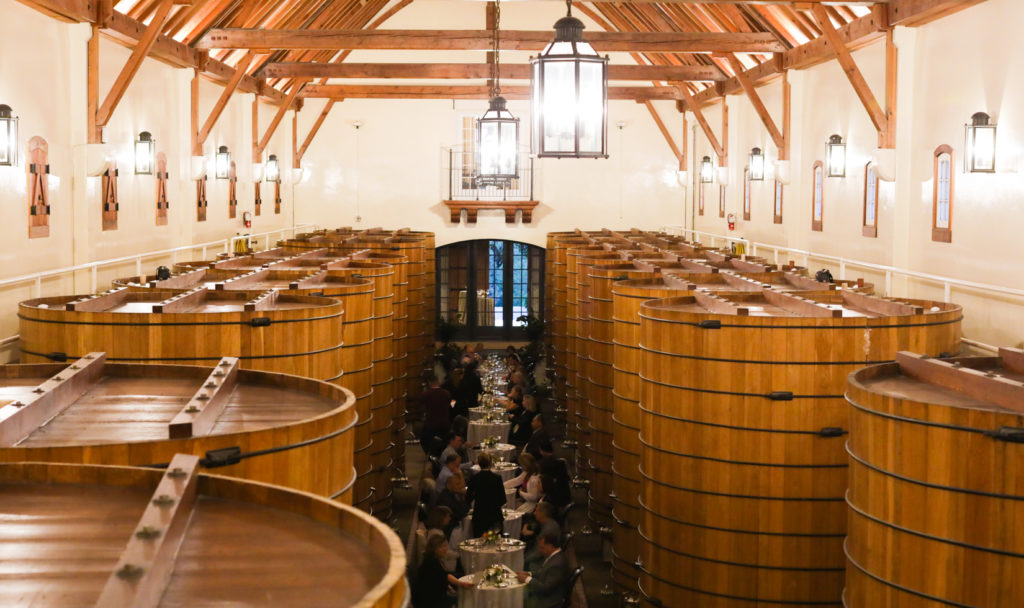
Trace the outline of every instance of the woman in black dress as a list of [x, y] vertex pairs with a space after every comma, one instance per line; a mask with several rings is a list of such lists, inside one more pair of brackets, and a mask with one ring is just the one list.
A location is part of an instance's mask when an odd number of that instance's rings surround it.
[[460, 581], [444, 567], [443, 563], [447, 555], [448, 545], [443, 535], [433, 535], [428, 540], [423, 560], [418, 569], [412, 597], [413, 608], [450, 608], [456, 605], [457, 597], [448, 593], [449, 585], [466, 588], [471, 588], [473, 583]]

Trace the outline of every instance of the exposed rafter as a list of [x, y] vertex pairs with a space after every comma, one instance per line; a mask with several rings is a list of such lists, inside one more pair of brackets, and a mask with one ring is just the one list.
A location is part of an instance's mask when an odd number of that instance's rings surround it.
[[[221, 29], [208, 32], [196, 46], [201, 49], [246, 49], [261, 50], [292, 49], [433, 50], [487, 50], [492, 44], [491, 33], [485, 30], [297, 30]], [[589, 34], [586, 39], [600, 52], [624, 51], [705, 53], [720, 52], [777, 52], [785, 49], [772, 34], [758, 33], [684, 32], [676, 33], [652, 32], [598, 32]], [[550, 31], [502, 31], [501, 50], [539, 51], [551, 42], [552, 35]]]
[[[425, 85], [307, 85], [299, 97], [304, 98], [322, 98], [339, 100], [357, 98], [400, 99], [488, 99], [490, 91], [486, 85], [445, 86]], [[609, 100], [675, 100], [680, 98], [677, 87], [609, 87]], [[502, 96], [510, 100], [522, 100], [529, 99], [530, 91], [527, 86], [502, 86]]]
[[[484, 64], [448, 63], [320, 63], [291, 62], [267, 64], [259, 74], [267, 78], [297, 77], [320, 78], [396, 78], [419, 79], [478, 79], [490, 77], [491, 66]], [[609, 65], [609, 80], [682, 81], [720, 81], [726, 78], [725, 74], [715, 66], [658, 66], [636, 65]], [[530, 79], [530, 66], [526, 64], [501, 64], [503, 79]]]

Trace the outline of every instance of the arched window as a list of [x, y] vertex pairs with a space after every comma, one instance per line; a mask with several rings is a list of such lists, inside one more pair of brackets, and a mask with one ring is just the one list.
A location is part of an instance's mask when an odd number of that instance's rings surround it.
[[877, 215], [878, 193], [878, 176], [876, 168], [873, 162], [869, 162], [865, 167], [865, 178], [863, 208], [863, 219], [862, 234], [866, 237], [877, 237]]
[[724, 185], [720, 185], [719, 198], [719, 218], [725, 218], [726, 196], [726, 188]]
[[823, 163], [820, 161], [816, 161], [813, 166], [812, 216], [812, 231], [822, 231], [823, 219], [823, 180], [824, 174]]
[[751, 218], [751, 187], [750, 172], [749, 167], [744, 169], [744, 183], [743, 206], [743, 217], [744, 221], [749, 221]]
[[947, 145], [941, 145], [934, 151], [933, 212], [932, 241], [951, 243], [951, 226], [953, 202], [953, 149]]
[[773, 215], [773, 224], [783, 224], [783, 184], [781, 180], [776, 179], [774, 183]]

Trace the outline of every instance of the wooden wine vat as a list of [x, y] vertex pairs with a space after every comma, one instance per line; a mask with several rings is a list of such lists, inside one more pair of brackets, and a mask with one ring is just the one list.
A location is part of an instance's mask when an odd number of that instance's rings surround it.
[[1001, 349], [999, 357], [969, 357], [941, 360], [905, 352], [897, 355], [896, 362], [866, 368], [849, 375], [850, 433], [848, 447], [850, 469], [845, 605], [851, 608], [936, 608], [954, 606], [1005, 608], [1021, 605], [1024, 582], [1024, 479], [1021, 468], [1024, 461], [1024, 350]]
[[111, 362], [208, 364], [226, 356], [239, 357], [242, 368], [273, 371], [324, 380], [338, 378], [342, 372], [341, 364], [343, 305], [341, 301], [323, 297], [288, 295], [275, 291], [258, 292], [199, 289], [183, 292], [156, 290], [132, 291], [128, 288], [119, 288], [97, 296], [66, 296], [28, 300], [19, 305], [22, 362], [38, 362], [79, 358], [87, 352], [104, 350]]
[[293, 262], [300, 259], [323, 254], [324, 250], [291, 251], [283, 248], [276, 248], [240, 256], [226, 256], [211, 260], [200, 260], [174, 263], [172, 270], [176, 272], [186, 272], [198, 269], [211, 268], [226, 270], [250, 270], [263, 267], [268, 267], [278, 264]]
[[404, 550], [399, 539], [387, 526], [350, 506], [283, 487], [199, 472], [198, 457], [182, 454], [174, 456], [168, 469], [43, 463], [0, 463], [0, 488], [5, 514], [5, 585], [0, 586], [0, 605], [63, 608], [67, 606], [153, 606], [163, 608], [207, 606], [298, 608], [346, 606], [372, 608], [399, 608], [407, 603]]
[[726, 297], [699, 291], [690, 296], [645, 302], [641, 306], [640, 424], [641, 590], [649, 605], [747, 608], [840, 603], [845, 567], [842, 544], [846, 529], [847, 460], [843, 443], [850, 422], [843, 394], [848, 373], [865, 365], [892, 360], [898, 351], [908, 349], [933, 355], [956, 352], [960, 343], [961, 307], [928, 301], [893, 301], [847, 291], [787, 293], [766, 289], [760, 293], [731, 294]]
[[81, 464], [150, 466], [168, 462], [177, 452], [200, 456], [220, 474], [284, 486], [349, 503], [354, 482], [353, 443], [357, 418], [354, 395], [345, 388], [297, 376], [239, 369], [239, 360], [227, 357], [208, 366], [155, 365], [107, 363], [103, 352], [94, 352], [67, 363], [0, 365], [0, 461], [64, 462]]
[[651, 299], [670, 297], [692, 293], [688, 285], [666, 283], [660, 276], [660, 269], [655, 268], [649, 271], [641, 270], [626, 271], [627, 279], [614, 281], [611, 287], [613, 314], [613, 362], [614, 378], [612, 424], [612, 510], [615, 523], [612, 550], [612, 578], [619, 588], [630, 593], [638, 591], [637, 582], [641, 573], [636, 565], [640, 555], [640, 538], [637, 530], [642, 518], [639, 498], [641, 481], [639, 471], [641, 446], [639, 439], [640, 419], [639, 334], [640, 327], [639, 310], [642, 303]]
[[[567, 407], [568, 393], [568, 375], [569, 341], [567, 311], [567, 252], [569, 247], [586, 245], [587, 240], [574, 233], [566, 236], [557, 235], [553, 238], [554, 248], [546, 253], [546, 257], [552, 260], [552, 289], [550, 297], [553, 314], [549, 319], [553, 353], [552, 365], [555, 376], [555, 401], [563, 407]], [[571, 430], [567, 427], [567, 437]]]

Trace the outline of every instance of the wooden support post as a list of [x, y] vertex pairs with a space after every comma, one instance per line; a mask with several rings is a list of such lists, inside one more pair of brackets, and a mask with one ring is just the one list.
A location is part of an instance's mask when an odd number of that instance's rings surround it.
[[298, 156], [298, 119], [299, 111], [297, 108], [293, 113], [292, 119], [291, 140], [291, 148], [292, 166], [295, 170], [301, 168], [301, 160]]
[[237, 88], [241, 81], [246, 75], [246, 71], [251, 63], [255, 55], [251, 50], [240, 59], [235, 69], [235, 73], [225, 87], [206, 120], [198, 131], [197, 140], [193, 145], [193, 148], [197, 142], [200, 149], [205, 142], [217, 121], [221, 115], [232, 95]]
[[310, 131], [299, 148], [297, 154], [299, 162], [306, 152], [334, 104], [336, 100], [328, 100], [327, 103], [314, 123]]
[[175, 562], [194, 508], [197, 494], [199, 457], [178, 453], [172, 460], [146, 507], [138, 524], [130, 536], [114, 570], [109, 577], [95, 605], [99, 608], [115, 606], [130, 608], [146, 608], [158, 606], [173, 573]]
[[888, 119], [856, 64], [850, 52], [834, 27], [826, 10], [823, 6], [815, 4], [812, 8], [812, 12], [824, 36], [836, 54], [837, 59], [879, 134], [883, 134], [888, 129]]
[[[308, 79], [300, 79], [295, 81], [291, 90], [287, 96], [285, 101], [279, 106], [275, 115], [263, 136], [259, 141], [256, 158], [260, 159], [269, 142], [285, 114], [294, 102], [299, 92]], [[254, 163], [259, 161], [254, 159]]]
[[886, 71], [885, 92], [887, 123], [885, 132], [879, 136], [879, 148], [886, 149], [895, 149], [896, 137], [898, 74], [898, 50], [894, 42], [894, 34], [891, 27], [886, 33]]
[[737, 78], [750, 101], [752, 106], [766, 128], [776, 147], [780, 150], [784, 148], [786, 144], [784, 136], [777, 126], [757, 92], [753, 83], [745, 73], [743, 66], [734, 54], [728, 54], [727, 58], [735, 73]]
[[727, 167], [728, 165], [729, 146], [728, 139], [729, 115], [729, 108], [727, 102], [727, 96], [722, 96], [722, 108], [721, 112], [722, 116], [722, 142], [721, 140], [722, 153], [719, 157], [719, 167]]
[[12, 402], [0, 407], [0, 446], [13, 446], [71, 405], [97, 382], [102, 375], [105, 362], [105, 352], [91, 352], [37, 387], [28, 398]]
[[[252, 125], [252, 162], [256, 164], [262, 163], [261, 152], [259, 146], [259, 95], [254, 95], [251, 111]], [[258, 177], [255, 182], [260, 183]]]
[[221, 359], [199, 389], [184, 408], [173, 418], [168, 427], [168, 435], [170, 439], [194, 437], [209, 434], [223, 411], [237, 383], [239, 366], [238, 359], [233, 357], [226, 357]]
[[136, 45], [97, 112], [96, 119], [96, 126], [100, 128], [106, 126], [120, 101], [160, 33], [173, 4], [173, 0], [161, 0], [150, 23]]
[[687, 116], [684, 111], [682, 119], [682, 138], [681, 153], [679, 159], [679, 171], [685, 171], [688, 167], [688, 143], [689, 129]]
[[676, 87], [680, 93], [687, 108], [692, 112], [705, 135], [709, 141], [717, 157], [721, 158], [725, 155], [725, 151], [717, 138], [713, 132], [700, 107], [694, 101], [693, 97], [685, 85], [677, 84]]
[[791, 86], [788, 80], [788, 71], [784, 71], [782, 78], [783, 125], [782, 130], [784, 143], [784, 147], [778, 150], [778, 160], [790, 160], [791, 131]]
[[199, 138], [199, 102], [200, 86], [199, 77], [200, 71], [196, 68], [193, 72], [193, 77], [191, 81], [190, 113], [191, 121], [191, 152], [192, 156], [203, 156], [202, 144]]
[[102, 143], [102, 128], [96, 123], [99, 94], [99, 48], [100, 28], [94, 24], [91, 28], [91, 36], [87, 46], [87, 138], [88, 143]]
[[674, 139], [663, 121], [654, 107], [651, 101], [643, 102], [665, 139], [671, 149], [674, 156], [681, 165], [682, 163], [682, 154]]

